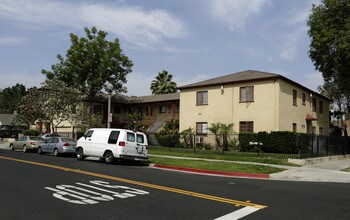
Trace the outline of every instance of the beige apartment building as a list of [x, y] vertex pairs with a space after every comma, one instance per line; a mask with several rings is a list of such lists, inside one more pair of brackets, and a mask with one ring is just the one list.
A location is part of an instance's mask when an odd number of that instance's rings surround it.
[[[140, 112], [152, 125], [149, 131], [153, 133], [163, 126], [167, 121], [172, 119], [177, 120], [179, 119], [179, 101], [180, 93], [169, 94], [146, 96], [127, 96], [119, 94], [111, 94], [111, 128], [119, 128], [124, 126], [118, 119], [121, 115], [135, 111]], [[107, 127], [108, 103], [109, 94], [103, 94], [101, 93], [96, 96], [93, 101], [93, 113], [91, 116], [93, 120], [93, 127]], [[71, 121], [64, 121], [57, 126], [57, 133], [72, 136], [77, 132], [82, 131], [82, 129], [79, 124]], [[47, 124], [45, 128], [41, 124], [37, 124], [37, 129], [41, 130], [45, 133], [50, 132], [45, 129], [51, 127]], [[81, 105], [88, 105], [87, 100], [83, 100]]]
[[[165, 122], [171, 119], [179, 120], [180, 131], [190, 128], [194, 129], [197, 135], [205, 136], [209, 134], [208, 128], [213, 123], [219, 122], [227, 124], [234, 124], [234, 133], [244, 132], [275, 131], [290, 131], [302, 133], [329, 134], [329, 99], [281, 75], [272, 73], [250, 70], [240, 72], [179, 87], [180, 93], [136, 97], [117, 94], [111, 95], [111, 106], [112, 120], [111, 127], [123, 127], [117, 120], [120, 115], [136, 110], [142, 113], [152, 125], [149, 131], [153, 133], [160, 129]], [[106, 127], [108, 111], [108, 94], [99, 94], [94, 98], [93, 111], [94, 127]], [[57, 133], [73, 134], [81, 130], [79, 126], [67, 121], [60, 124], [57, 129]]]
[[290, 131], [302, 133], [329, 134], [329, 106], [330, 100], [323, 96], [281, 75], [272, 73], [250, 70], [240, 72], [179, 87], [180, 91], [180, 131], [184, 130], [190, 127], [195, 129], [196, 133], [204, 136], [208, 134], [208, 128], [213, 123], [219, 122], [227, 124], [234, 124], [234, 132], [285, 131]]

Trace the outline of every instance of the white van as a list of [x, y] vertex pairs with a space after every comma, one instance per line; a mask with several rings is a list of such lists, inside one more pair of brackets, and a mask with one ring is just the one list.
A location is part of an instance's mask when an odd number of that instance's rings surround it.
[[103, 158], [106, 163], [112, 163], [115, 158], [122, 159], [141, 161], [146, 161], [148, 158], [147, 151], [148, 143], [146, 135], [144, 133], [123, 129], [92, 128], [87, 131], [77, 142], [76, 149], [77, 160], [82, 160], [86, 157], [96, 157]]

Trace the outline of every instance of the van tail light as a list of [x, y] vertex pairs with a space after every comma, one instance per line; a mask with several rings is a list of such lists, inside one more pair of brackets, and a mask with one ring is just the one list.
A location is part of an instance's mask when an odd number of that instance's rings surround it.
[[31, 141], [30, 144], [31, 145], [35, 145], [37, 143], [35, 141]]
[[148, 145], [145, 145], [145, 147], [148, 151]]
[[124, 141], [120, 141], [119, 144], [119, 146], [124, 147], [126, 146], [126, 143]]
[[68, 143], [65, 143], [64, 142], [63, 147], [67, 147], [71, 144]]

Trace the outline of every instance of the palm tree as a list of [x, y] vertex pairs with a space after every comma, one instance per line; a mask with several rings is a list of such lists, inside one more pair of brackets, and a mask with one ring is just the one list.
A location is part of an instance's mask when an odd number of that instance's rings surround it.
[[233, 128], [234, 124], [230, 123], [232, 124], [221, 124], [220, 131], [220, 132], [223, 136], [223, 151], [226, 151], [228, 148], [228, 135], [233, 132]]
[[155, 95], [163, 94], [174, 93], [177, 91], [177, 85], [173, 80], [173, 76], [170, 74], [165, 70], [162, 70], [164, 71], [158, 73], [158, 76], [153, 80], [152, 80], [150, 88], [152, 90], [152, 94]]
[[216, 149], [219, 149], [221, 146], [220, 135], [219, 131], [220, 133], [220, 129], [222, 124], [219, 122], [216, 123], [212, 123], [210, 127], [207, 129], [215, 135], [216, 147]]

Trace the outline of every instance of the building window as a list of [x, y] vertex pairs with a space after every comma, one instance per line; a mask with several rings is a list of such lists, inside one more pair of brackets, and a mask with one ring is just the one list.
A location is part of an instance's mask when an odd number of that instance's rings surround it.
[[312, 110], [316, 112], [317, 110], [317, 103], [316, 98], [313, 98], [312, 101]]
[[207, 135], [208, 131], [208, 127], [207, 122], [197, 122], [196, 125], [196, 134], [199, 135]]
[[306, 97], [305, 93], [302, 93], [302, 105], [305, 105], [306, 103]]
[[319, 101], [319, 111], [322, 115], [323, 111], [323, 101]]
[[202, 92], [197, 92], [196, 103], [198, 105], [208, 105], [208, 91], [200, 91]]
[[243, 132], [254, 132], [254, 122], [252, 121], [240, 121], [240, 127], [239, 129], [241, 129], [238, 131]]
[[297, 106], [297, 91], [293, 89], [293, 105], [296, 106]]
[[253, 102], [254, 100], [254, 87], [252, 86], [248, 86], [246, 87], [240, 87], [240, 102]]
[[159, 113], [166, 113], [166, 106], [162, 105], [163, 106], [159, 106]]
[[293, 133], [296, 133], [297, 131], [297, 124], [295, 123], [293, 123], [292, 127]]
[[94, 104], [93, 109], [94, 114], [102, 114], [102, 106], [100, 105], [95, 105]]
[[322, 135], [323, 135], [323, 127], [319, 127], [319, 134]]

